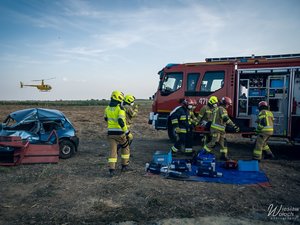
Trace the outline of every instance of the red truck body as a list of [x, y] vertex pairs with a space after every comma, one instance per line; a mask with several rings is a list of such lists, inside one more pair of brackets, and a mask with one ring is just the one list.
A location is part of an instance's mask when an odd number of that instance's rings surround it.
[[[169, 64], [158, 73], [160, 81], [157, 91], [153, 97], [152, 111], [149, 117], [149, 124], [152, 124], [155, 129], [166, 129], [172, 140], [174, 134], [169, 119], [169, 114], [175, 107], [179, 106], [181, 101], [186, 97], [193, 98], [199, 103], [194, 112], [198, 113], [202, 106], [206, 104], [210, 96], [215, 95], [220, 99], [224, 96], [230, 97], [233, 101], [233, 106], [228, 109], [228, 112], [233, 121], [240, 126], [242, 135], [255, 134], [250, 132], [251, 128], [256, 127], [255, 121], [258, 113], [257, 105], [259, 101], [267, 101], [274, 116], [274, 136], [284, 137], [296, 144], [300, 142], [300, 54], [286, 54], [282, 55], [274, 55], [239, 57], [209, 58], [204, 62], [177, 64]], [[195, 132], [201, 133], [204, 130], [196, 126]]]

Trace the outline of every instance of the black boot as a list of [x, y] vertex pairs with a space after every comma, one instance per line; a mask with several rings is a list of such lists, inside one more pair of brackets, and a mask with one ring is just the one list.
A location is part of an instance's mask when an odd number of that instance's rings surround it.
[[109, 176], [111, 177], [115, 176], [116, 172], [115, 174], [115, 169], [109, 169]]
[[122, 165], [121, 172], [126, 172], [133, 171], [132, 168], [131, 168], [127, 165]]
[[226, 161], [230, 158], [226, 155], [228, 154], [222, 153], [221, 152], [220, 160], [222, 160]]
[[264, 159], [274, 159], [275, 157], [273, 153], [271, 152], [264, 152]]

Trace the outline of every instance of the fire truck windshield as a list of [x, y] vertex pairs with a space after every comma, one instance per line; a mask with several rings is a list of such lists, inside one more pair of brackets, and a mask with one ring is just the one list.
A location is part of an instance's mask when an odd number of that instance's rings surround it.
[[170, 74], [166, 74], [164, 78], [162, 83], [161, 84], [161, 92], [163, 95], [167, 95], [172, 93], [181, 88], [182, 84], [183, 74], [181, 73], [168, 73]]

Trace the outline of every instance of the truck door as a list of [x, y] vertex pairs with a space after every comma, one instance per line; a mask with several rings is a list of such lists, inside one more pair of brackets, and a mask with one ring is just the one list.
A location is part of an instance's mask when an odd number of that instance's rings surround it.
[[273, 113], [274, 117], [274, 135], [286, 136], [288, 133], [289, 103], [289, 89], [290, 77], [289, 70], [288, 70], [286, 75], [272, 75], [268, 77], [267, 86], [267, 97], [270, 108], [270, 109]]
[[299, 127], [300, 121], [300, 70], [299, 68], [294, 70], [294, 75], [293, 82], [291, 82], [291, 88], [292, 86], [291, 95], [291, 123], [290, 121], [291, 127], [291, 137], [294, 142], [298, 144], [300, 143], [300, 131]]

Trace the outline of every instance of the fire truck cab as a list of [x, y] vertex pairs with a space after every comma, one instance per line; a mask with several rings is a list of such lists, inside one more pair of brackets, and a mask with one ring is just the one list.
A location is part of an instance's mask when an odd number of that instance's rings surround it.
[[[272, 55], [237, 57], [207, 58], [205, 62], [176, 64], [169, 64], [158, 72], [159, 78], [159, 83], [157, 91], [153, 97], [152, 112], [150, 112], [149, 123], [156, 129], [161, 129], [168, 130], [169, 137], [173, 139], [175, 134], [169, 120], [169, 114], [175, 107], [179, 106], [181, 101], [187, 97], [195, 99], [198, 103], [195, 111], [196, 115], [204, 104], [205, 106], [210, 96], [215, 95], [220, 99], [224, 96], [230, 97], [233, 101], [233, 106], [228, 109], [228, 112], [233, 121], [240, 127], [242, 136], [247, 136], [255, 134], [253, 131], [256, 126], [255, 122], [258, 112], [258, 103], [261, 101], [267, 101], [274, 116], [274, 136], [286, 138], [295, 144], [300, 144], [300, 54], [286, 54], [282, 55]], [[205, 132], [202, 128], [196, 127], [194, 131], [200, 133]]]

